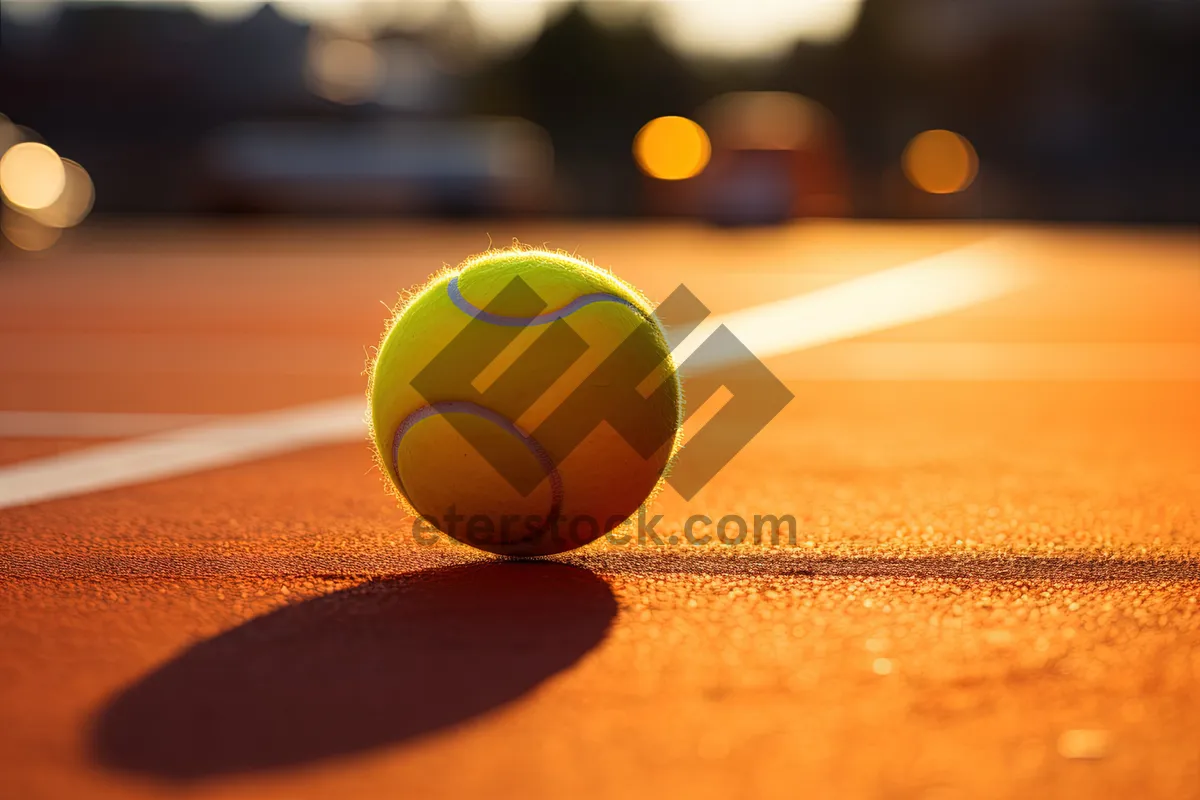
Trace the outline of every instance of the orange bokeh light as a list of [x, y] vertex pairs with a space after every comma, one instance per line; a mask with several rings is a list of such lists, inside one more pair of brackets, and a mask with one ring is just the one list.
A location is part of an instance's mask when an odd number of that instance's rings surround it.
[[696, 176], [705, 169], [711, 156], [711, 145], [708, 135], [700, 125], [689, 119], [677, 116], [663, 116], [650, 121], [637, 134], [634, 141], [633, 152], [639, 167], [649, 176], [663, 180], [682, 180]]
[[912, 138], [902, 156], [903, 169], [910, 182], [918, 188], [933, 194], [948, 194], [962, 191], [972, 184], [978, 169], [978, 160], [974, 148], [966, 138], [952, 131], [939, 129], [925, 131]]

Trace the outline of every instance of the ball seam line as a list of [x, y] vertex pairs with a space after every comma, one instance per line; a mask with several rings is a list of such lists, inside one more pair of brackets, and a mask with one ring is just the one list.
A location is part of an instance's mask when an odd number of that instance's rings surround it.
[[563, 307], [531, 317], [520, 317], [494, 314], [476, 306], [465, 298], [458, 285], [458, 275], [452, 276], [447, 285], [447, 292], [452, 303], [460, 310], [472, 317], [494, 325], [509, 327], [523, 327], [548, 324], [567, 316], [591, 304], [602, 302], [613, 302], [621, 304], [644, 316], [644, 312], [634, 304], [625, 299], [613, 294], [600, 292], [581, 295]]
[[419, 422], [434, 416], [452, 413], [464, 413], [473, 415], [489, 421], [510, 433], [522, 442], [543, 468], [550, 481], [551, 497], [551, 506], [547, 521], [555, 519], [560, 515], [564, 494], [562, 477], [550, 456], [537, 440], [520, 429], [515, 423], [498, 413], [477, 404], [466, 401], [443, 401], [424, 406], [411, 413], [402, 420], [393, 438], [392, 463], [400, 490], [407, 499], [409, 494], [403, 484], [399, 461], [399, 448], [404, 435]]

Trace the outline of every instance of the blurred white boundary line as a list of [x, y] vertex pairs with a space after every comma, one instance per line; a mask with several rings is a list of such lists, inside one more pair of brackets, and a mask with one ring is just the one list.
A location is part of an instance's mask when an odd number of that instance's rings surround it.
[[[1009, 236], [992, 238], [853, 279], [820, 290], [706, 319], [674, 349], [675, 363], [682, 364], [722, 324], [760, 360], [958, 311], [1012, 292], [1032, 282], [1032, 275], [1018, 268]], [[683, 374], [698, 374], [739, 359], [739, 354], [710, 351], [685, 366]]]
[[[321, 445], [366, 438], [363, 398], [356, 396], [275, 411], [230, 417], [0, 468], [0, 509], [67, 497], [183, 475]], [[961, 309], [1010, 292], [1026, 282], [1007, 255], [1009, 249], [995, 238], [851, 280], [834, 287], [711, 318], [675, 350], [684, 358], [719, 325], [726, 324], [753, 353], [764, 358], [832, 342]], [[699, 366], [702, 370], [725, 362], [719, 357]]]
[[24, 462], [0, 469], [0, 509], [67, 497], [197, 472], [326, 444], [366, 439], [363, 397], [353, 397], [268, 412], [234, 416], [171, 431]]
[[212, 415], [148, 413], [24, 411], [0, 411], [0, 437], [114, 438], [143, 435], [180, 428], [219, 418]]
[[783, 380], [830, 381], [1039, 381], [1058, 382], [1200, 381], [1200, 343], [1152, 342], [1148, 343], [964, 342], [849, 342], [838, 343], [772, 360], [770, 369]]

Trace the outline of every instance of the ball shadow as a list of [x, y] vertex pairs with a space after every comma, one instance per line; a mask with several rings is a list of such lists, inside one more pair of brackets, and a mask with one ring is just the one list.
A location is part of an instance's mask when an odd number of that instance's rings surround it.
[[587, 570], [550, 562], [489, 562], [372, 582], [277, 610], [192, 647], [116, 695], [98, 713], [90, 739], [95, 760], [110, 768], [183, 781], [292, 766], [402, 742], [473, 718], [524, 695], [546, 679], [572, 665], [602, 641], [618, 609], [609, 585]]

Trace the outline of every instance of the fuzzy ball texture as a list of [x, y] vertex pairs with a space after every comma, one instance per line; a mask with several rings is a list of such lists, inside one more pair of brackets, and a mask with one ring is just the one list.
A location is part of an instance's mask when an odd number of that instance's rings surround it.
[[441, 271], [397, 307], [370, 370], [369, 396], [373, 438], [378, 459], [399, 498], [411, 512], [457, 540], [494, 553], [518, 556], [549, 555], [586, 544], [624, 523], [657, 490], [678, 447], [683, 402], [669, 346], [648, 300], [632, 286], [576, 256], [518, 246], [473, 256], [458, 267]]

